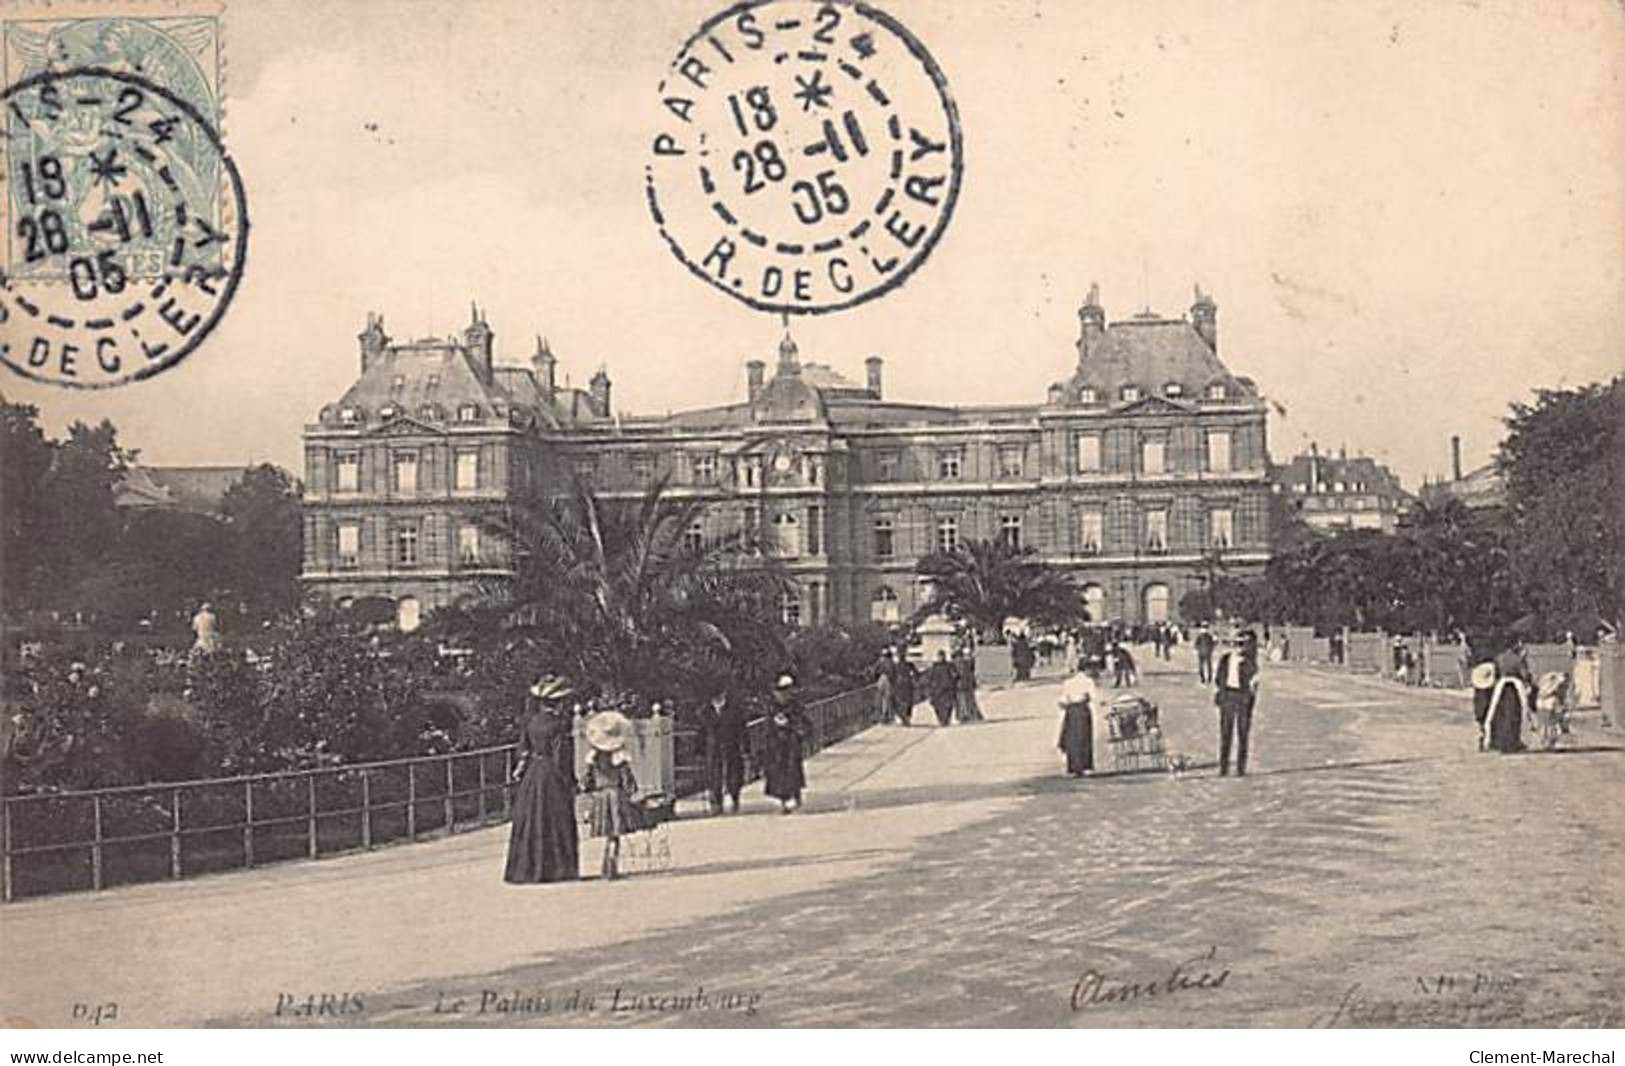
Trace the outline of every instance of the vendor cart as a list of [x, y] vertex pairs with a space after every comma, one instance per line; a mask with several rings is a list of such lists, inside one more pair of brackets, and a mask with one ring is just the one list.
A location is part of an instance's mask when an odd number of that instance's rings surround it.
[[1166, 769], [1167, 764], [1157, 705], [1142, 696], [1130, 694], [1111, 700], [1106, 713], [1108, 732], [1107, 738], [1114, 771], [1125, 772]]

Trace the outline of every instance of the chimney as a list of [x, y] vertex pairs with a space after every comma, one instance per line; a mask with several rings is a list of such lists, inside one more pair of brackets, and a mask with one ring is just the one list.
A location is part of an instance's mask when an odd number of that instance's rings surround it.
[[865, 361], [867, 381], [867, 387], [874, 395], [876, 399], [882, 398], [882, 381], [883, 359], [878, 356], [870, 356]]
[[1451, 439], [1453, 480], [1458, 482], [1462, 480], [1463, 475], [1461, 457], [1461, 439], [1459, 435], [1453, 435]]
[[1306, 492], [1311, 493], [1317, 493], [1320, 479], [1320, 473], [1318, 447], [1317, 443], [1312, 441], [1310, 447], [1309, 482]]
[[1190, 311], [1193, 327], [1212, 351], [1217, 352], [1216, 327], [1216, 305], [1209, 294], [1203, 293], [1199, 284], [1194, 286], [1194, 301]]
[[471, 322], [464, 332], [465, 347], [471, 360], [476, 374], [483, 383], [490, 384], [493, 377], [493, 343], [494, 335], [488, 324], [481, 315], [476, 305], [471, 302]]
[[532, 360], [540, 388], [546, 400], [551, 403], [556, 396], [556, 370], [557, 362], [545, 338], [537, 337], [537, 348]]
[[751, 403], [755, 403], [763, 390], [765, 374], [765, 363], [761, 360], [751, 360], [746, 363], [748, 394], [748, 398]]
[[1105, 326], [1104, 310], [1100, 303], [1099, 283], [1091, 283], [1085, 302], [1079, 309], [1081, 331], [1078, 346], [1080, 364], [1087, 360], [1092, 351], [1097, 351], [1104, 334]]
[[595, 411], [600, 417], [608, 418], [611, 414], [610, 404], [611, 398], [611, 383], [605, 367], [600, 367], [589, 382], [589, 390]]
[[388, 336], [384, 333], [382, 315], [369, 312], [367, 316], [367, 324], [365, 330], [358, 335], [361, 355], [361, 370], [364, 374], [370, 367], [385, 351], [389, 342]]

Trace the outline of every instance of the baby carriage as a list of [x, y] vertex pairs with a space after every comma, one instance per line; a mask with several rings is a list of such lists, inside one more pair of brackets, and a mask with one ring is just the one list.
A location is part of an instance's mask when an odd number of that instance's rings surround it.
[[1107, 709], [1108, 741], [1115, 771], [1126, 771], [1166, 768], [1166, 759], [1157, 705], [1141, 696], [1125, 695], [1112, 700]]
[[1531, 715], [1533, 735], [1546, 750], [1555, 748], [1562, 737], [1570, 733], [1569, 718], [1573, 703], [1573, 687], [1567, 673], [1553, 671], [1541, 674], [1537, 682]]

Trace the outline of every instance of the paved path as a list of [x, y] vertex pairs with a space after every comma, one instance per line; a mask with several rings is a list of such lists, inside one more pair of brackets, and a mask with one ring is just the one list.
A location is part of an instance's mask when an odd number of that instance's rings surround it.
[[1476, 753], [1463, 700], [1310, 669], [1268, 672], [1250, 777], [1218, 779], [1210, 768], [1214, 711], [1183, 660], [1146, 664], [1145, 690], [1161, 703], [1169, 746], [1208, 763], [1194, 772], [1070, 780], [1059, 774], [1053, 682], [983, 694], [989, 724], [946, 729], [879, 727], [814, 759], [809, 810], [783, 818], [757, 797], [743, 816], [682, 822], [671, 828], [678, 869], [622, 882], [516, 887], [500, 883], [503, 830], [325, 862], [13, 905], [0, 911], [0, 1013], [61, 1025], [73, 1001], [119, 1001], [124, 1025], [309, 1023], [286, 1012], [322, 994], [353, 996], [332, 1024], [1008, 1025], [1613, 1024], [1625, 1023], [1625, 839], [1618, 825], [1625, 750], [1591, 732], [1568, 753], [1506, 757]]

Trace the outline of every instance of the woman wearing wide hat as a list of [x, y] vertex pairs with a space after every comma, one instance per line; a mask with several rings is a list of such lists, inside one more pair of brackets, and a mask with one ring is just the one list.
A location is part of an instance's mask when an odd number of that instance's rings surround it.
[[780, 801], [783, 813], [788, 814], [801, 807], [803, 790], [806, 786], [803, 745], [809, 724], [799, 702], [794, 696], [794, 678], [786, 674], [779, 677], [773, 693], [773, 706], [767, 722], [766, 757], [764, 768], [765, 790], [767, 795]]
[[590, 798], [590, 830], [592, 835], [606, 840], [602, 869], [603, 879], [612, 880], [619, 876], [618, 863], [621, 837], [643, 828], [640, 813], [634, 802], [637, 784], [625, 746], [633, 730], [632, 722], [619, 711], [601, 711], [587, 720], [584, 727], [586, 738], [593, 751], [587, 765], [583, 790]]
[[504, 878], [511, 883], [540, 883], [579, 879], [579, 849], [575, 811], [576, 781], [571, 700], [575, 691], [562, 679], [550, 675], [539, 680], [529, 691], [529, 710], [521, 731], [519, 762], [513, 773], [518, 782], [512, 801], [512, 823]]

